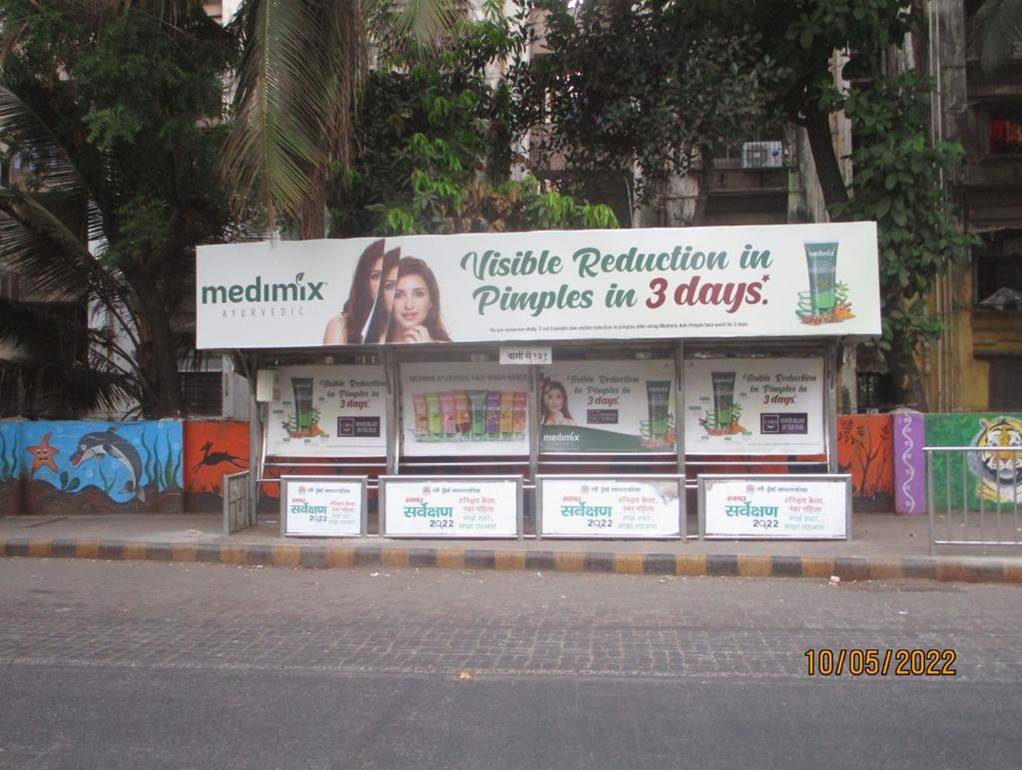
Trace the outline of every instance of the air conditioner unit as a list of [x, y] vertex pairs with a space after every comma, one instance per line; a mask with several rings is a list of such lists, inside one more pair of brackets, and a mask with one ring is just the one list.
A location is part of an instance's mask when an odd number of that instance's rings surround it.
[[756, 142], [745, 142], [742, 146], [742, 168], [746, 169], [765, 168], [779, 168], [783, 166], [783, 144], [779, 141], [760, 141]]

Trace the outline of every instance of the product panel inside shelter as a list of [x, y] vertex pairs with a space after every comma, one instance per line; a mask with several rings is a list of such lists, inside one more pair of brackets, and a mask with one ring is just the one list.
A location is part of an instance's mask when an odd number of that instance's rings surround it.
[[825, 473], [831, 465], [832, 346], [816, 343], [736, 344], [731, 341], [657, 341], [647, 342], [572, 342], [533, 346], [549, 357], [544, 364], [501, 364], [499, 345], [420, 345], [391, 350], [369, 349], [263, 354], [259, 367], [274, 372], [272, 390], [262, 407], [263, 493], [275, 494], [273, 479], [287, 473], [369, 476], [370, 529], [377, 521], [375, 481], [380, 475], [465, 476], [522, 476], [525, 483], [525, 534], [534, 534], [534, 483], [537, 476], [682, 474], [686, 480], [688, 511], [693, 515], [696, 479], [700, 473]]

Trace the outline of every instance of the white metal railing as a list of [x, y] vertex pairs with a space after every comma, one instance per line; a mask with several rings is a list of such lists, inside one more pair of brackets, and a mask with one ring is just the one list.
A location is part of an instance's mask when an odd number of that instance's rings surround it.
[[1022, 546], [1022, 522], [1019, 514], [1022, 507], [1022, 446], [967, 446], [963, 447], [924, 447], [926, 462], [930, 552], [940, 545]]

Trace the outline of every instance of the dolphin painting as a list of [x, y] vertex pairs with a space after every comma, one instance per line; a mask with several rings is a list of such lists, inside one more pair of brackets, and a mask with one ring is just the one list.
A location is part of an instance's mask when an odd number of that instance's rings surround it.
[[89, 433], [82, 436], [78, 443], [77, 449], [70, 459], [71, 466], [76, 468], [87, 460], [108, 455], [124, 465], [130, 471], [131, 479], [125, 484], [124, 491], [134, 493], [135, 497], [144, 502], [146, 499], [144, 490], [139, 484], [141, 472], [141, 462], [137, 451], [130, 442], [116, 434], [114, 427], [106, 431]]

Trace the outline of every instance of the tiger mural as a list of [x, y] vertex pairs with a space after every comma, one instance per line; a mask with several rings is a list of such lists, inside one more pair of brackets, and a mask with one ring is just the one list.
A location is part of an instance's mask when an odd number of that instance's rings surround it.
[[[977, 495], [980, 500], [1005, 503], [1022, 502], [1022, 419], [1002, 416], [992, 420], [979, 419], [980, 430], [971, 442], [972, 446], [985, 447], [984, 451], [969, 453], [969, 469], [977, 479]], [[1009, 451], [1014, 447], [1019, 451]]]

